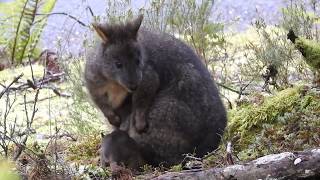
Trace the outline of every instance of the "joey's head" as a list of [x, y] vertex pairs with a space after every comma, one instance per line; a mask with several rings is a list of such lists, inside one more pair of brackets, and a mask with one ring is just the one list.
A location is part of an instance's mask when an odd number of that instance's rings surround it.
[[142, 70], [144, 63], [144, 55], [143, 50], [138, 40], [138, 33], [143, 17], [141, 14], [139, 17], [132, 21], [122, 24], [109, 25], [93, 24], [94, 29], [102, 40], [99, 52], [96, 58], [99, 73], [106, 79], [114, 81], [125, 88], [130, 92], [136, 90], [142, 78]]

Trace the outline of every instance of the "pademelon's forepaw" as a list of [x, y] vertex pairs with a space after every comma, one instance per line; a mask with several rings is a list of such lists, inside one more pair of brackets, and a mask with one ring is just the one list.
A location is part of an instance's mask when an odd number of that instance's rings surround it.
[[108, 114], [107, 117], [108, 120], [111, 125], [118, 127], [120, 127], [121, 121], [120, 117], [114, 113], [110, 114]]

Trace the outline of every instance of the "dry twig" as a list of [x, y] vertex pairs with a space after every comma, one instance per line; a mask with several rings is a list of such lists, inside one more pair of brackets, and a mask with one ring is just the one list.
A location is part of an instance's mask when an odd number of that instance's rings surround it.
[[20, 75], [15, 78], [14, 79], [10, 84], [6, 87], [5, 88], [0, 94], [0, 100], [1, 98], [6, 92], [10, 90], [10, 87], [18, 81], [23, 75], [23, 73], [20, 74]]

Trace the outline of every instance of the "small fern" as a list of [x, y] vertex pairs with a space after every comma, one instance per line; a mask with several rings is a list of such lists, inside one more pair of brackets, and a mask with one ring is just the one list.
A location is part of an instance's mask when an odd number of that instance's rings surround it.
[[18, 64], [22, 63], [25, 58], [34, 55], [39, 39], [46, 24], [46, 18], [38, 17], [37, 14], [40, 13], [50, 13], [55, 5], [56, 0], [19, 0], [9, 3], [0, 3], [0, 8], [4, 6], [8, 7], [9, 11], [5, 11], [5, 16], [3, 24], [5, 29], [8, 29], [7, 33], [0, 34], [0, 36], [6, 36], [0, 38], [1, 39], [6, 39], [6, 41], [1, 41], [7, 43], [5, 46], [10, 53], [10, 59], [12, 64]]
[[30, 40], [31, 28], [33, 23], [35, 19], [35, 15], [38, 7], [39, 0], [26, 0], [23, 4], [22, 10], [20, 15], [18, 19], [16, 31], [13, 43], [12, 45], [11, 62], [15, 62], [14, 61], [16, 57], [17, 63], [21, 63], [25, 53], [25, 51]]

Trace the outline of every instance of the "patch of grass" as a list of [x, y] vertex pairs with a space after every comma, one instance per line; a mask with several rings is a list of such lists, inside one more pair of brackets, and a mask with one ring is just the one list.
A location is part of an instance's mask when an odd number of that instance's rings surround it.
[[216, 167], [224, 167], [226, 164], [225, 158], [226, 156], [226, 148], [224, 143], [221, 143], [218, 149], [213, 153], [204, 157], [203, 160], [203, 165], [205, 168]]
[[[20, 80], [25, 82], [28, 79], [32, 79], [32, 74], [30, 66], [18, 66], [18, 67], [6, 69], [2, 71], [0, 71], [0, 82], [4, 83], [8, 83], [12, 81], [14, 78], [22, 73], [25, 75]], [[43, 77], [44, 69], [44, 67], [40, 65], [36, 64], [35, 64], [33, 65], [32, 65], [34, 77], [39, 79]]]
[[2, 160], [0, 156], [0, 179], [3, 180], [19, 180], [20, 178], [18, 174], [14, 171], [13, 172], [14, 167], [12, 163], [7, 162], [6, 160]]
[[88, 94], [84, 85], [84, 59], [74, 59], [73, 62], [68, 65], [67, 70], [68, 77], [68, 81], [67, 85], [69, 90], [72, 91], [72, 107], [70, 107], [69, 111], [71, 127], [76, 131], [82, 134], [92, 134], [96, 133], [100, 130], [102, 130], [101, 127], [109, 130], [110, 126], [106, 128], [102, 124], [105, 118], [94, 105], [93, 102], [90, 102], [90, 98]]

